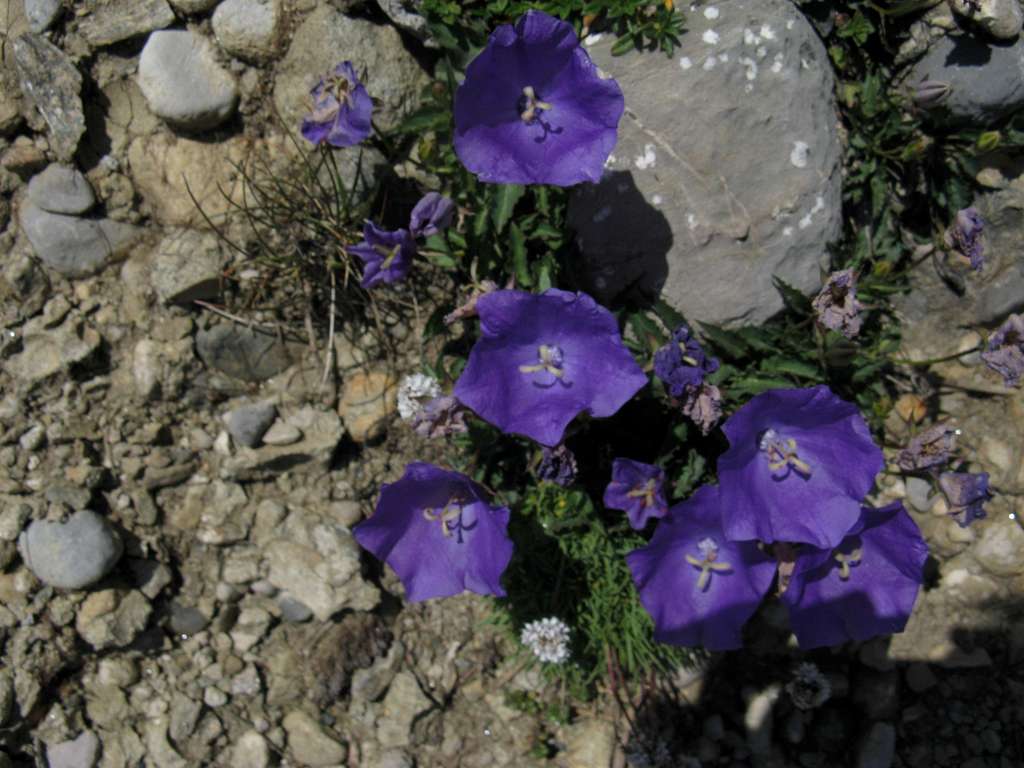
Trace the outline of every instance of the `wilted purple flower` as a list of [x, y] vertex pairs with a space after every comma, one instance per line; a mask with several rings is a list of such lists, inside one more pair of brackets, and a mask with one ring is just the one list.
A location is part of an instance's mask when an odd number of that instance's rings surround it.
[[530, 10], [513, 25], [500, 25], [492, 34], [486, 48], [467, 66], [466, 77], [455, 96], [455, 150], [463, 165], [484, 182], [568, 186], [584, 181], [599, 182], [605, 162], [616, 144], [618, 123], [624, 109], [624, 97], [615, 80], [602, 78], [586, 51], [581, 46], [571, 25], [540, 11]]
[[452, 200], [436, 192], [428, 192], [415, 206], [410, 217], [410, 231], [413, 237], [427, 237], [437, 234], [447, 228], [450, 224], [455, 211], [455, 206]]
[[707, 435], [722, 416], [721, 393], [718, 387], [705, 382], [696, 387], [691, 387], [687, 389], [682, 409], [684, 414], [700, 427], [702, 434]]
[[335, 147], [345, 147], [357, 144], [369, 136], [371, 132], [372, 101], [364, 86], [360, 82], [350, 61], [344, 61], [336, 66], [330, 74], [320, 80], [310, 93], [313, 101], [313, 111], [302, 121], [301, 134], [315, 146], [325, 142]]
[[994, 370], [1002, 376], [1007, 387], [1018, 386], [1024, 373], [1024, 317], [1018, 314], [1012, 314], [1004, 322], [989, 338], [985, 350], [981, 353], [981, 357], [988, 367]]
[[642, 530], [650, 519], [664, 517], [669, 511], [663, 488], [665, 477], [664, 471], [659, 467], [623, 458], [617, 458], [613, 460], [612, 479], [604, 492], [603, 501], [606, 507], [627, 512], [631, 527], [637, 530]]
[[419, 411], [414, 415], [412, 423], [414, 431], [421, 436], [432, 439], [436, 439], [464, 433], [468, 430], [465, 420], [466, 412], [455, 398], [451, 396], [440, 396], [424, 403]]
[[900, 503], [896, 502], [880, 509], [864, 507], [860, 517], [836, 548], [825, 550], [807, 550], [799, 556], [788, 587], [781, 597], [789, 608], [791, 625], [802, 649], [836, 645], [850, 640], [863, 641], [878, 635], [899, 632], [905, 627], [923, 579], [923, 567], [929, 551], [916, 525]]
[[826, 385], [803, 389], [776, 389], [759, 394], [733, 414], [722, 426], [731, 446], [718, 460], [723, 529], [730, 540], [805, 543], [821, 548], [835, 547], [860, 517], [860, 505], [884, 464], [882, 450], [874, 443], [867, 426], [856, 406], [837, 397]]
[[515, 290], [499, 290], [480, 296], [476, 305], [482, 332], [454, 389], [454, 395], [481, 417], [505, 432], [521, 434], [551, 448], [561, 442], [568, 423], [584, 410], [596, 417], [611, 416], [648, 382], [646, 377], [623, 344], [614, 316], [587, 294], [550, 289], [539, 295]]
[[932, 468], [946, 464], [956, 448], [956, 441], [959, 431], [943, 422], [932, 426], [910, 440], [906, 448], [901, 450], [896, 459], [898, 467], [905, 471], [915, 471]]
[[360, 285], [367, 289], [382, 283], [393, 283], [403, 280], [407, 275], [416, 252], [416, 244], [409, 232], [404, 229], [389, 231], [380, 228], [367, 220], [364, 225], [364, 239], [361, 243], [346, 248], [347, 252], [360, 258], [363, 262], [363, 277]]
[[968, 527], [973, 520], [985, 518], [986, 514], [983, 505], [990, 499], [988, 473], [944, 472], [939, 477], [939, 485], [949, 503], [949, 513], [961, 527]]
[[677, 645], [702, 646], [710, 650], [726, 650], [740, 647], [742, 626], [753, 613], [769, 589], [775, 573], [775, 562], [753, 542], [730, 541], [720, 525], [722, 505], [718, 486], [703, 486], [688, 500], [670, 508], [667, 516], [659, 521], [649, 545], [630, 553], [626, 558], [643, 605], [654, 621], [656, 640]]
[[856, 278], [853, 269], [846, 269], [832, 273], [821, 290], [812, 303], [818, 322], [826, 328], [840, 332], [849, 339], [855, 337], [861, 329], [862, 319], [859, 315], [862, 306], [856, 297]]
[[970, 266], [979, 272], [984, 264], [984, 248], [981, 236], [985, 222], [977, 209], [972, 206], [958, 211], [953, 224], [945, 233], [944, 240], [946, 247], [954, 249], [970, 260]]
[[687, 394], [688, 388], [695, 388], [703, 383], [705, 376], [716, 371], [719, 367], [719, 359], [707, 356], [702, 347], [686, 325], [681, 325], [673, 331], [671, 342], [657, 350], [654, 356], [654, 372], [662, 380], [671, 397], [682, 398]]
[[510, 511], [503, 507], [492, 507], [486, 500], [485, 491], [466, 476], [425, 463], [415, 462], [407, 465], [401, 480], [382, 486], [375, 513], [352, 530], [360, 545], [391, 566], [404, 585], [407, 599], [412, 602], [455, 595], [467, 590], [480, 594], [506, 595], [499, 581], [512, 556], [513, 546], [506, 533]]
[[563, 487], [569, 486], [576, 478], [578, 467], [575, 455], [562, 443], [554, 448], [543, 446], [540, 463], [537, 470], [537, 476], [539, 480], [551, 482]]

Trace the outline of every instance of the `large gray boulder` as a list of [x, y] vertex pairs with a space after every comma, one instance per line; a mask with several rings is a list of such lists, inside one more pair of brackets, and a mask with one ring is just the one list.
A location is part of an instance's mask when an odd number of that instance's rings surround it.
[[905, 87], [911, 88], [923, 81], [934, 81], [946, 83], [950, 86], [949, 94], [931, 116], [940, 122], [984, 128], [1024, 107], [1024, 40], [1019, 39], [1013, 44], [990, 42], [964, 34], [944, 37], [933, 43], [925, 55], [910, 68], [904, 78]]
[[841, 230], [841, 149], [833, 94], [834, 78], [825, 49], [811, 26], [789, 0], [739, 0], [710, 6], [688, 15], [688, 28], [675, 55], [636, 51], [617, 58], [610, 55], [614, 39], [587, 40], [590, 55], [604, 72], [616, 78], [625, 95], [626, 111], [619, 127], [619, 140], [601, 183], [577, 187], [570, 200], [569, 220], [581, 249], [584, 285], [605, 303], [627, 293], [651, 299], [661, 296], [690, 319], [734, 326], [762, 322], [783, 307], [771, 279], [775, 275], [808, 294], [820, 288], [821, 270], [829, 265], [826, 246]]

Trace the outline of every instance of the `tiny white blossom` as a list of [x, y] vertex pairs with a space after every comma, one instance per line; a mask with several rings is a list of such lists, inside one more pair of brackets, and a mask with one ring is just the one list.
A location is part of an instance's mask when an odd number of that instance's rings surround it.
[[568, 626], [558, 618], [551, 617], [527, 623], [523, 628], [520, 639], [523, 645], [527, 646], [540, 661], [558, 664], [562, 663], [569, 658], [569, 650], [568, 646], [570, 630]]
[[793, 679], [787, 684], [786, 689], [794, 703], [799, 709], [806, 710], [817, 708], [831, 697], [831, 686], [827, 678], [815, 664], [808, 662], [799, 664], [794, 671]]
[[440, 396], [442, 391], [437, 380], [425, 374], [415, 373], [405, 377], [400, 384], [397, 396], [397, 405], [400, 416], [404, 420], [410, 420], [422, 409], [424, 402]]

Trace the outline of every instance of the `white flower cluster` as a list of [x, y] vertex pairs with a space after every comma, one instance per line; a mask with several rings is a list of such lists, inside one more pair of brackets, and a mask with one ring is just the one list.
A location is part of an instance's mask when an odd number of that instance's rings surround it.
[[799, 709], [806, 710], [817, 708], [831, 697], [831, 686], [827, 678], [815, 664], [808, 662], [799, 664], [794, 672], [792, 681], [787, 684], [786, 689], [794, 703]]
[[410, 420], [422, 409], [424, 402], [440, 396], [442, 391], [437, 380], [430, 376], [420, 373], [416, 373], [406, 376], [400, 383], [397, 395], [397, 405], [400, 416], [404, 420]]
[[569, 650], [568, 646], [570, 631], [568, 626], [558, 618], [546, 618], [526, 624], [523, 628], [520, 639], [523, 645], [527, 646], [540, 661], [558, 664], [566, 661], [569, 657]]

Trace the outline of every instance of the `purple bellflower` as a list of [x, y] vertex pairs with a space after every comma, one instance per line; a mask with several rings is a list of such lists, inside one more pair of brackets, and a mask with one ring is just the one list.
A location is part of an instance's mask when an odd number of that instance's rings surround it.
[[875, 636], [903, 631], [923, 580], [923, 567], [928, 555], [928, 549], [918, 528], [900, 502], [877, 509], [864, 507], [859, 518], [837, 547], [824, 550], [805, 550], [798, 556], [792, 576], [782, 598], [789, 608], [791, 625], [802, 649], [836, 645], [849, 641], [863, 641]]
[[409, 229], [413, 237], [429, 237], [439, 233], [450, 225], [455, 211], [455, 206], [452, 200], [436, 192], [428, 192], [415, 206], [411, 212]]
[[836, 547], [860, 516], [860, 505], [884, 464], [882, 451], [873, 441], [867, 426], [857, 407], [837, 397], [826, 385], [809, 388], [771, 390], [756, 396], [732, 415], [722, 426], [731, 446], [718, 460], [723, 529], [728, 540], [760, 540], [767, 543], [777, 542], [806, 543], [822, 549]]
[[671, 342], [657, 350], [654, 357], [654, 372], [664, 384], [670, 395], [675, 398], [684, 398], [688, 390], [700, 387], [707, 375], [715, 372], [720, 366], [717, 358], [707, 356], [702, 347], [686, 325], [681, 325], [673, 331]]
[[353, 534], [360, 545], [391, 566], [404, 585], [407, 599], [412, 602], [459, 594], [465, 590], [486, 595], [505, 596], [500, 579], [511, 558], [513, 545], [507, 534], [509, 509], [490, 506], [482, 488], [464, 475], [421, 462], [408, 464], [402, 478], [393, 483], [383, 485], [374, 515], [354, 527]]
[[984, 245], [981, 237], [985, 222], [976, 208], [968, 207], [957, 212], [953, 226], [948, 229], [944, 236], [944, 241], [947, 248], [952, 248], [969, 260], [972, 268], [979, 272], [984, 267]]
[[718, 486], [702, 486], [689, 500], [673, 506], [657, 526], [649, 545], [630, 553], [626, 558], [643, 605], [655, 623], [655, 640], [676, 645], [705, 647], [712, 651], [739, 648], [742, 643], [742, 626], [755, 611], [771, 585], [777, 564], [754, 543], [729, 541], [721, 527], [721, 504]]
[[556, 484], [563, 487], [567, 487], [575, 481], [578, 470], [578, 465], [574, 453], [563, 444], [551, 448], [542, 446], [541, 457], [537, 472], [538, 479]]
[[613, 462], [611, 481], [605, 490], [603, 500], [606, 507], [627, 512], [631, 527], [637, 530], [642, 530], [650, 519], [664, 517], [668, 512], [668, 506], [663, 489], [665, 478], [664, 471], [659, 467], [623, 458], [616, 458]]
[[981, 356], [986, 365], [1001, 375], [1007, 387], [1017, 387], [1024, 376], [1024, 316], [1012, 313], [990, 337]]
[[856, 278], [852, 268], [832, 273], [821, 290], [812, 303], [818, 322], [826, 328], [840, 332], [847, 338], [853, 338], [860, 332], [862, 321], [859, 312], [863, 308], [856, 296]]
[[462, 164], [483, 182], [568, 186], [584, 181], [599, 182], [605, 163], [616, 143], [618, 123], [624, 110], [624, 95], [615, 80], [602, 78], [586, 51], [582, 48], [571, 25], [540, 11], [530, 10], [513, 25], [500, 25], [492, 34], [486, 48], [468, 66], [465, 79], [456, 94], [454, 112], [455, 127], [454, 148]]
[[312, 112], [302, 121], [301, 130], [302, 136], [315, 145], [326, 143], [339, 148], [355, 145], [367, 138], [371, 132], [372, 100], [357, 76], [351, 62], [345, 61], [338, 65], [311, 90], [313, 105]]
[[683, 404], [682, 410], [685, 415], [698, 425], [704, 435], [708, 434], [721, 417], [722, 413], [722, 398], [721, 393], [717, 386], [703, 382], [698, 387], [688, 389]]
[[469, 430], [465, 422], [466, 411], [454, 397], [441, 395], [426, 402], [422, 407], [412, 418], [413, 429], [418, 434], [429, 439], [445, 438], [457, 434], [463, 434]]
[[944, 472], [939, 477], [939, 485], [949, 503], [949, 513], [961, 527], [968, 527], [973, 520], [985, 518], [986, 514], [983, 505], [990, 499], [988, 473]]
[[504, 432], [523, 435], [551, 448], [561, 443], [568, 424], [584, 410], [598, 418], [612, 416], [647, 383], [647, 377], [624, 346], [614, 316], [586, 294], [550, 289], [539, 295], [517, 290], [498, 290], [479, 296], [475, 307], [480, 319], [481, 335], [471, 351], [465, 368], [452, 392], [458, 400]]
[[956, 442], [959, 431], [947, 424], [941, 423], [932, 426], [911, 439], [906, 448], [902, 449], [897, 456], [896, 462], [900, 469], [910, 472], [934, 468], [946, 464], [956, 448]]
[[361, 286], [367, 290], [381, 283], [393, 283], [401, 281], [407, 276], [416, 252], [416, 244], [408, 230], [403, 229], [388, 231], [378, 227], [370, 221], [364, 223], [364, 240], [358, 244], [347, 248], [347, 252], [358, 257], [363, 263], [363, 275]]

